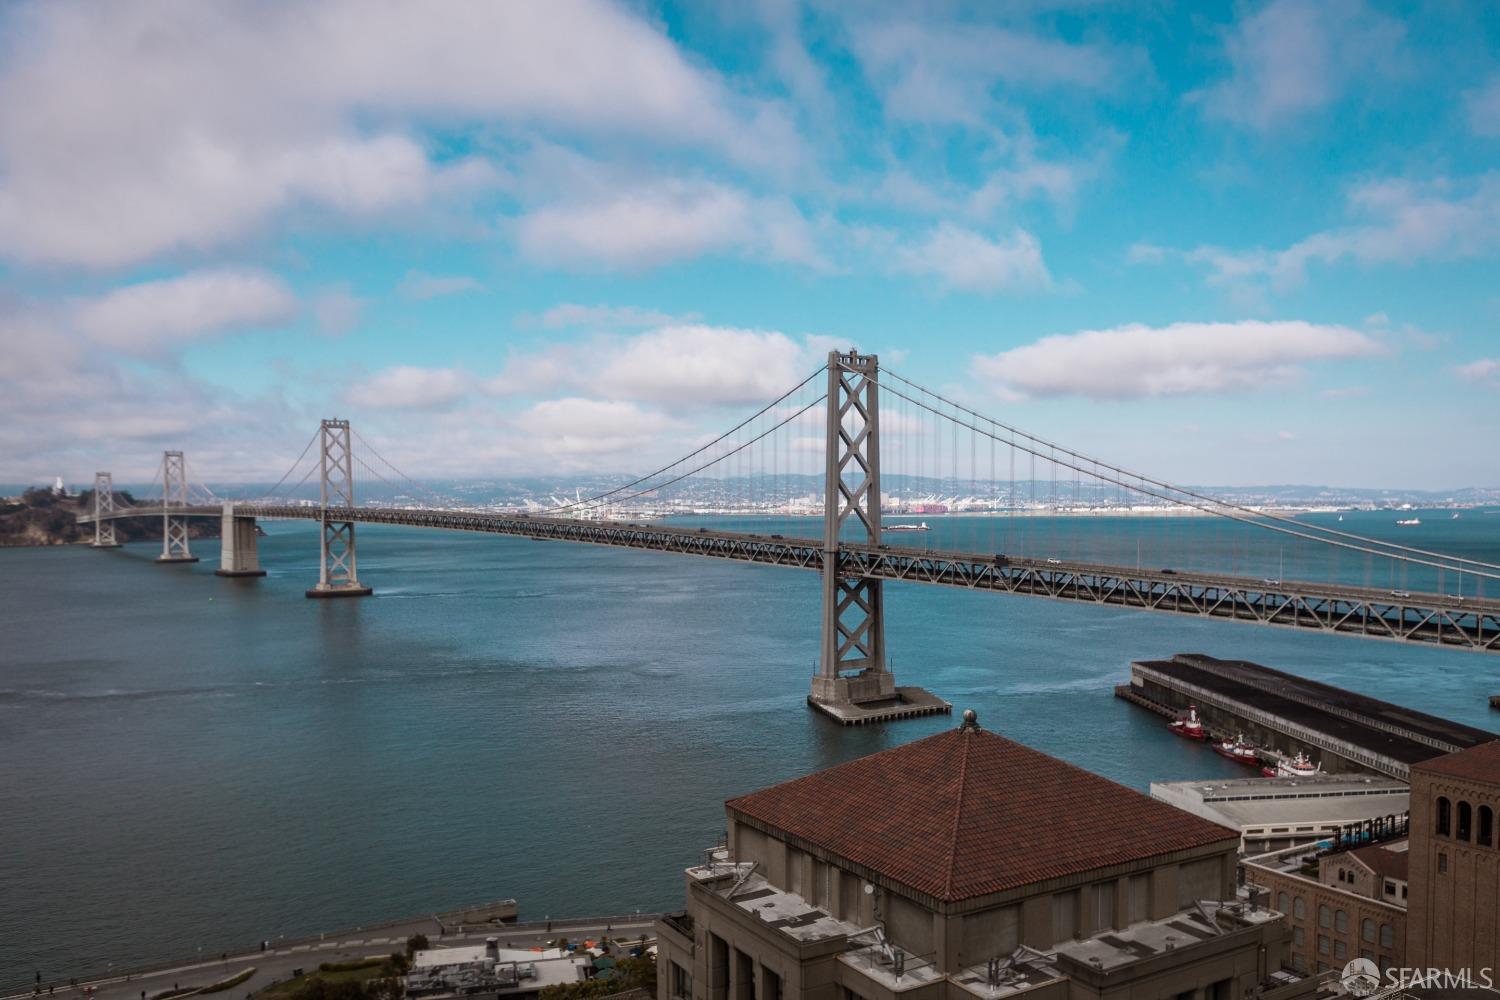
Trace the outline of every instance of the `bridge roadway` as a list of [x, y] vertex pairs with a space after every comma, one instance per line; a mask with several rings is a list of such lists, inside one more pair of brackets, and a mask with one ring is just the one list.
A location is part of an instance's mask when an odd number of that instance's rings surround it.
[[[843, 543], [839, 553], [841, 575], [964, 588], [1230, 620], [1495, 653], [1500, 653], [1500, 601], [1312, 582], [1276, 581], [1166, 569], [1142, 569], [1050, 559], [1010, 558], [1003, 555], [938, 551], [913, 547]], [[822, 540], [651, 524], [455, 510], [357, 507], [330, 509], [328, 520], [480, 532], [659, 551], [821, 571]], [[324, 511], [316, 506], [235, 504], [236, 516], [272, 520], [322, 520]], [[222, 506], [154, 506], [123, 507], [102, 519], [151, 516], [223, 517]], [[78, 519], [85, 524], [96, 519], [90, 514]]]

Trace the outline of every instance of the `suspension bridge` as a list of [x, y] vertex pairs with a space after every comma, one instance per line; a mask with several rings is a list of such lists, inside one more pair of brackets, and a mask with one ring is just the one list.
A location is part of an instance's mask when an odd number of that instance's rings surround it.
[[[1500, 565], [1343, 530], [1341, 524], [1259, 509], [1132, 471], [1020, 430], [879, 366], [875, 355], [830, 352], [826, 365], [734, 427], [668, 465], [596, 494], [506, 510], [479, 509], [430, 490], [404, 475], [341, 419], [326, 419], [281, 480], [260, 497], [223, 498], [191, 480], [181, 451], [167, 451], [158, 469], [161, 497], [128, 504], [115, 494], [110, 472], [96, 474], [92, 512], [79, 519], [95, 526], [95, 547], [114, 548], [116, 520], [159, 516], [163, 525], [162, 563], [192, 562], [188, 526], [192, 518], [221, 519], [219, 576], [261, 576], [256, 526], [260, 520], [309, 520], [320, 524], [320, 573], [308, 597], [358, 597], [373, 593], [357, 574], [355, 525], [374, 524], [474, 532], [656, 551], [813, 571], [822, 577], [821, 649], [808, 701], [841, 722], [857, 723], [949, 711], [949, 704], [917, 687], [897, 686], [885, 653], [886, 581], [944, 586], [1487, 652], [1500, 654], [1500, 601], [1484, 596], [1500, 577]], [[422, 502], [358, 504], [355, 498], [355, 465]], [[1059, 530], [1069, 518], [1089, 518], [1098, 531]], [[316, 477], [316, 498], [298, 495]], [[820, 517], [821, 533], [798, 528]]]

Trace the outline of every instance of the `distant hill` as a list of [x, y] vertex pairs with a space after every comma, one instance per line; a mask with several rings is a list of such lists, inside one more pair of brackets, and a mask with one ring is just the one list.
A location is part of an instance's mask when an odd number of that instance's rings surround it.
[[[77, 495], [57, 495], [51, 489], [36, 487], [27, 489], [18, 497], [0, 500], [0, 547], [60, 545], [93, 542], [94, 525], [79, 525], [76, 520], [78, 514], [92, 510], [94, 501], [92, 489]], [[161, 538], [161, 525], [158, 519], [139, 518], [116, 521], [116, 537], [119, 542], [151, 540]], [[193, 519], [189, 524], [189, 537], [218, 537], [219, 522], [213, 519]], [[128, 504], [135, 502], [128, 492], [115, 491], [117, 503]]]

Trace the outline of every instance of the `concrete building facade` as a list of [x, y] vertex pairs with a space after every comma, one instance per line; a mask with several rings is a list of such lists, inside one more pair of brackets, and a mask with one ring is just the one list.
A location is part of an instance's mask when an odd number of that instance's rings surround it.
[[1248, 901], [1236, 888], [1237, 833], [986, 731], [967, 718], [963, 727], [728, 801], [728, 841], [687, 872], [687, 909], [658, 923], [660, 1000], [967, 1000], [1027, 993], [1029, 1000], [1154, 1000], [1237, 1000], [1255, 989], [1272, 998], [1310, 993], [1312, 982], [1281, 971], [1285, 927], [1280, 914]]
[[1455, 969], [1492, 969], [1500, 979], [1500, 820], [1500, 743], [1494, 742], [1422, 763], [1412, 768], [1410, 887], [1407, 957], [1411, 967]]

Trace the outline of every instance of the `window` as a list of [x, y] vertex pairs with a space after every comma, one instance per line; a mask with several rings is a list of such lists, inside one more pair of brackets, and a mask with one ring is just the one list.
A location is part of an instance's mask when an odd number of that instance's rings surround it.
[[1300, 973], [1306, 973], [1307, 969], [1306, 961], [1303, 955], [1299, 953], [1292, 956], [1292, 966], [1294, 970]]
[[1380, 929], [1380, 945], [1384, 948], [1392, 948], [1394, 944], [1394, 934], [1392, 925], [1388, 924], [1381, 924]]
[[1392, 896], [1396, 896], [1396, 887], [1394, 881], [1386, 880], [1384, 884], [1384, 891], [1386, 895]]
[[1437, 812], [1435, 831], [1436, 835], [1446, 837], [1451, 835], [1451, 802], [1445, 797], [1439, 797], [1436, 801], [1436, 814]]
[[1347, 946], [1344, 940], [1340, 939], [1334, 941], [1334, 956], [1336, 960], [1343, 961], [1347, 959]]
[[1447, 856], [1445, 852], [1439, 852], [1437, 856], [1439, 874], [1446, 874], [1448, 866], [1447, 863]]
[[1099, 883], [1093, 887], [1094, 913], [1094, 920], [1089, 932], [1116, 927], [1115, 912], [1115, 883], [1111, 882]]
[[1375, 953], [1368, 949], [1361, 949], [1360, 957], [1368, 960], [1373, 961], [1375, 957]]
[[1293, 915], [1295, 919], [1304, 919], [1306, 915], [1305, 908], [1305, 903], [1303, 897], [1297, 896], [1293, 902]]
[[1329, 906], [1325, 904], [1320, 904], [1318, 910], [1318, 922], [1319, 926], [1325, 929], [1331, 927], [1331, 910]]
[[1305, 928], [1296, 925], [1293, 929], [1293, 942], [1296, 947], [1301, 947], [1305, 945]]
[[1290, 899], [1289, 894], [1283, 891], [1278, 894], [1277, 902], [1279, 911], [1283, 913], [1290, 913]]
[[1078, 890], [1055, 893], [1052, 898], [1053, 934], [1053, 941], [1059, 943], [1065, 942], [1073, 938], [1078, 929]]
[[1347, 912], [1341, 909], [1336, 911], [1335, 916], [1335, 930], [1342, 934], [1348, 932], [1348, 917]]
[[1479, 845], [1487, 847], [1493, 846], [1494, 826], [1494, 812], [1490, 806], [1484, 805], [1478, 808], [1478, 829], [1476, 841]]
[[1369, 918], [1363, 918], [1361, 925], [1361, 936], [1364, 941], [1370, 943], [1374, 943], [1375, 939], [1376, 927], [1375, 922]]
[[1461, 801], [1458, 805], [1457, 839], [1468, 842], [1471, 838], [1472, 826], [1472, 808], [1469, 802]]
[[1340, 882], [1343, 882], [1347, 880], [1347, 873], [1345, 868], [1338, 868], [1337, 877]]
[[1329, 954], [1330, 950], [1330, 939], [1324, 935], [1319, 935], [1317, 940], [1319, 953], [1325, 955]]
[[690, 998], [692, 994], [692, 978], [689, 972], [674, 961], [671, 965], [672, 979], [672, 993], [674, 997]]

